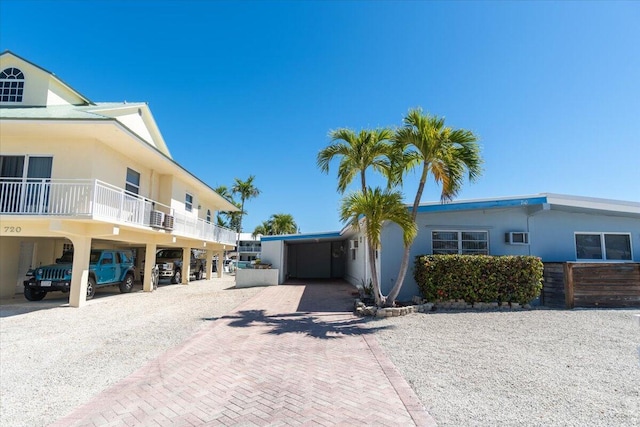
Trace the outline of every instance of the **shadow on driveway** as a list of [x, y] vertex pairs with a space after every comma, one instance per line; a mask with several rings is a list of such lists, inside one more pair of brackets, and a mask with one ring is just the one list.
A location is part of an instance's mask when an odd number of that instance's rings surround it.
[[[361, 328], [360, 325], [364, 324], [366, 319], [340, 316], [342, 318], [337, 318], [336, 314], [302, 313], [279, 314], [267, 315], [265, 310], [245, 310], [233, 315], [224, 316], [220, 319], [231, 319], [229, 326], [242, 328], [255, 326], [268, 327], [267, 334], [278, 335], [293, 333], [303, 334], [310, 337], [322, 339], [337, 339], [345, 336], [358, 335], [368, 335], [389, 327], [377, 327]], [[327, 320], [321, 319], [325, 315]]]

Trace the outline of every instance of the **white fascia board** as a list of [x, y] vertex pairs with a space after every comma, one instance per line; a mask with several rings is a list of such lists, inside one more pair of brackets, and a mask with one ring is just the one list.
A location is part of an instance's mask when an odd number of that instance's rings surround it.
[[172, 157], [164, 139], [147, 103], [143, 102], [136, 102], [132, 103], [124, 103], [117, 105], [101, 105], [99, 104], [87, 110], [93, 113], [100, 114], [115, 118], [116, 115], [107, 114], [111, 112], [121, 111], [136, 112], [139, 108], [142, 112], [142, 119], [149, 133], [160, 151], [165, 153], [168, 157], [172, 158]]
[[548, 201], [551, 205], [557, 205], [580, 208], [614, 212], [625, 213], [640, 214], [640, 202], [625, 201], [609, 199], [564, 195], [548, 193], [546, 194]]

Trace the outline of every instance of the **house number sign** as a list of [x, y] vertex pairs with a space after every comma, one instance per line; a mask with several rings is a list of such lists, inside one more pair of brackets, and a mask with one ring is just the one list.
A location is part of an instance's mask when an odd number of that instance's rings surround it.
[[20, 226], [5, 226], [4, 228], [4, 232], [9, 233], [21, 233], [22, 229]]

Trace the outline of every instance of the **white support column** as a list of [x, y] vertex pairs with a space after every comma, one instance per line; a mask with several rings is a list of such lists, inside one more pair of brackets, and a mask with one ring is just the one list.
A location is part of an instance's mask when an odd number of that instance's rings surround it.
[[190, 268], [191, 258], [191, 248], [187, 247], [183, 247], [182, 274], [181, 283], [187, 285], [191, 274]]
[[156, 259], [157, 245], [154, 243], [147, 243], [145, 249], [145, 260], [144, 273], [143, 292], [149, 292], [153, 291], [152, 281], [152, 269], [156, 263]]
[[223, 277], [224, 263], [224, 251], [220, 251], [216, 254], [218, 255], [217, 270], [217, 275], [218, 279]]
[[210, 280], [212, 279], [212, 275], [213, 263], [214, 263], [213, 258], [213, 251], [207, 249], [206, 254], [206, 267], [207, 265], [206, 272], [206, 280]]
[[73, 244], [73, 250], [74, 252], [72, 268], [72, 275], [69, 299], [69, 305], [72, 307], [80, 307], [86, 304], [87, 283], [89, 275], [89, 270], [91, 246], [91, 237], [84, 237], [76, 236], [70, 238]]

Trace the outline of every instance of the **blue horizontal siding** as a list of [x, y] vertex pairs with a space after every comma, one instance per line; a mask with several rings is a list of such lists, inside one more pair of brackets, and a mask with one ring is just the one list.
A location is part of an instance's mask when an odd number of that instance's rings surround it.
[[260, 241], [286, 241], [293, 240], [310, 239], [333, 238], [337, 238], [341, 237], [341, 232], [329, 232], [327, 233], [304, 234], [288, 235], [284, 235], [262, 236]]

